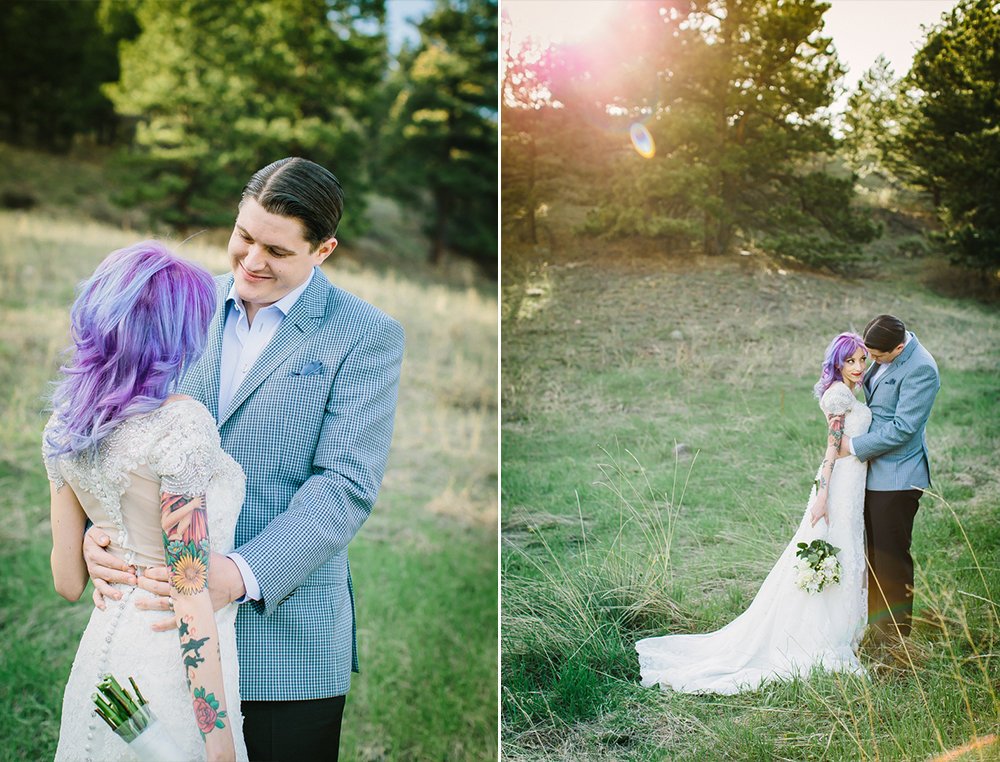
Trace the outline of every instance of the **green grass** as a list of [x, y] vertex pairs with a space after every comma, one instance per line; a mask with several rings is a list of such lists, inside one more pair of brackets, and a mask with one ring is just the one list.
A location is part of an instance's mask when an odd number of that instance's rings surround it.
[[[992, 602], [1000, 592], [1000, 486], [1000, 313], [978, 304], [940, 298], [909, 278], [885, 277], [854, 281], [778, 270], [757, 258], [683, 261], [578, 252], [550, 256], [549, 264], [521, 265], [522, 280], [504, 280], [503, 335], [501, 717], [505, 760], [925, 760], [1000, 729], [1000, 619]], [[822, 674], [729, 697], [687, 695], [641, 689], [633, 643], [644, 636], [716, 630], [743, 611], [799, 523], [825, 440], [825, 423], [811, 390], [826, 344], [838, 331], [861, 328], [883, 310], [900, 316], [937, 358], [943, 383], [928, 428], [934, 494], [923, 497], [915, 528], [918, 626], [906, 653], [886, 654], [865, 648], [868, 681]], [[968, 752], [962, 759], [1000, 759], [1000, 744]]]
[[[362, 762], [425, 760], [488, 760], [497, 758], [497, 409], [497, 301], [475, 290], [404, 279], [383, 262], [377, 273], [345, 260], [324, 268], [331, 280], [401, 320], [407, 339], [392, 450], [378, 504], [350, 548], [357, 601], [361, 674], [354, 677], [343, 724], [342, 760]], [[49, 566], [48, 486], [39, 455], [46, 384], [56, 377], [60, 352], [68, 343], [68, 311], [75, 283], [89, 274], [106, 254], [142, 236], [52, 213], [0, 213], [0, 761], [52, 759], [57, 739], [63, 687], [92, 606], [85, 600], [71, 605], [54, 593]], [[178, 250], [219, 273], [227, 268], [225, 250], [193, 240]]]

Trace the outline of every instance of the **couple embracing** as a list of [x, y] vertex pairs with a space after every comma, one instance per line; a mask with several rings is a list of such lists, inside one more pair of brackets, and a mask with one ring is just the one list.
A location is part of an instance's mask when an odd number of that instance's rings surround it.
[[[812, 669], [862, 673], [857, 651], [867, 622], [873, 642], [892, 645], [911, 632], [914, 572], [910, 549], [913, 524], [921, 494], [930, 484], [925, 428], [940, 383], [935, 360], [898, 318], [882, 314], [871, 321], [862, 335], [842, 333], [829, 344], [815, 392], [828, 419], [827, 447], [804, 515], [796, 532], [746, 611], [720, 630], [710, 633], [647, 638], [636, 643], [643, 685], [685, 692], [731, 694], [777, 679], [808, 675]], [[803, 547], [818, 541], [837, 551], [836, 562], [828, 561], [827, 577], [836, 584], [802, 585]], [[860, 386], [865, 402], [857, 398]]]
[[93, 578], [95, 606], [65, 690], [56, 760], [137, 759], [131, 748], [95, 713], [94, 688], [106, 673], [136, 684], [186, 760], [336, 760], [342, 713], [352, 671], [358, 671], [353, 592], [346, 548], [375, 503], [391, 439], [403, 346], [403, 331], [395, 320], [330, 283], [317, 267], [334, 251], [344, 196], [336, 177], [312, 162], [292, 157], [257, 171], [244, 188], [228, 250], [232, 273], [215, 279], [201, 266], [178, 257], [157, 241], [141, 242], [110, 255], [80, 288], [71, 313], [74, 355], [53, 395], [53, 412], [44, 433], [43, 452], [51, 486], [54, 581], [59, 594], [76, 601]]

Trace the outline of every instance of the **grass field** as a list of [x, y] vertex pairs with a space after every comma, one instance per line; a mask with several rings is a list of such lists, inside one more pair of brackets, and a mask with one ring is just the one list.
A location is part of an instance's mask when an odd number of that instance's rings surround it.
[[[919, 284], [920, 262], [855, 281], [780, 270], [759, 256], [713, 259], [635, 255], [626, 244], [591, 247], [576, 242], [526, 259], [505, 258], [502, 311], [502, 523], [501, 722], [504, 760], [997, 760], [1000, 748], [988, 738], [1000, 730], [1000, 622], [994, 602], [1000, 591], [1000, 316], [995, 308], [936, 296]], [[743, 610], [795, 530], [825, 444], [825, 421], [811, 392], [827, 342], [838, 332], [861, 328], [880, 311], [897, 314], [937, 358], [943, 383], [928, 428], [934, 494], [923, 497], [915, 528], [917, 626], [906, 651], [887, 654], [864, 648], [867, 681], [820, 675], [730, 697], [683, 695], [640, 688], [633, 643], [644, 636], [716, 630]]]
[[[345, 713], [342, 760], [488, 760], [497, 758], [497, 597], [496, 572], [497, 480], [497, 300], [486, 292], [403, 279], [383, 264], [377, 273], [346, 259], [324, 268], [332, 281], [378, 306], [402, 322], [407, 339], [393, 444], [383, 487], [373, 515], [350, 547], [357, 602], [362, 674], [355, 677]], [[0, 760], [51, 760], [57, 740], [62, 691], [91, 603], [69, 604], [54, 593], [49, 566], [48, 489], [39, 449], [46, 384], [56, 377], [60, 352], [68, 343], [68, 310], [75, 286], [108, 253], [139, 237], [105, 225], [41, 214], [1, 212], [0, 217]], [[224, 249], [188, 242], [178, 250], [219, 273], [227, 269]]]

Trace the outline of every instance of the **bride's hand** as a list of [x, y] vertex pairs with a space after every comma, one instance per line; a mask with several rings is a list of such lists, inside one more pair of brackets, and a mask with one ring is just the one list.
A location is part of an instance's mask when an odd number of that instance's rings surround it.
[[[147, 568], [138, 581], [138, 587], [154, 594], [155, 597], [146, 597], [140, 598], [135, 602], [136, 607], [143, 610], [158, 611], [172, 611], [171, 586], [169, 582], [168, 569], [164, 566]], [[170, 616], [153, 624], [151, 628], [155, 631], [166, 631], [178, 627], [175, 616]]]
[[106, 550], [110, 543], [110, 537], [96, 526], [92, 526], [84, 535], [83, 552], [88, 574], [94, 583], [93, 599], [96, 606], [102, 610], [106, 608], [104, 597], [109, 597], [115, 600], [121, 599], [122, 595], [111, 583], [137, 584], [134, 567], [130, 566]]
[[815, 526], [821, 518], [825, 519], [829, 526], [829, 520], [825, 495], [818, 495], [812, 506], [811, 513], [811, 526]]

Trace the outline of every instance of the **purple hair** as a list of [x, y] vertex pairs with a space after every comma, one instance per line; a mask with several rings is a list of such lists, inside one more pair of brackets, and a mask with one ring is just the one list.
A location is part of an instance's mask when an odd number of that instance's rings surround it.
[[834, 383], [842, 380], [842, 367], [845, 361], [854, 354], [857, 349], [862, 349], [867, 357], [868, 353], [862, 337], [852, 332], [844, 332], [835, 337], [826, 350], [820, 377], [814, 387], [814, 392], [817, 398], [821, 398], [824, 392]]
[[187, 368], [201, 356], [208, 327], [216, 307], [216, 290], [210, 273], [201, 265], [178, 257], [159, 241], [145, 240], [110, 254], [90, 278], [79, 285], [71, 313], [73, 363], [60, 369], [64, 377], [58, 382], [52, 396], [52, 407], [60, 415], [46, 436], [55, 456], [90, 452], [92, 456], [109, 433], [128, 417], [154, 410], [169, 396]]

